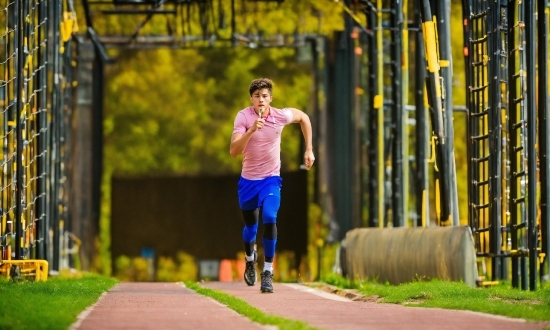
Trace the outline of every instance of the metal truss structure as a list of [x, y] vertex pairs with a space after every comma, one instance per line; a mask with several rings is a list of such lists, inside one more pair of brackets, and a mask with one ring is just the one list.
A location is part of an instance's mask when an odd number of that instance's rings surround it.
[[[284, 0], [169, 0], [83, 0], [89, 36], [99, 45], [107, 48], [130, 49], [148, 49], [162, 47], [180, 48], [222, 46], [234, 47], [241, 46], [252, 48], [283, 47], [302, 47], [306, 39], [315, 35], [300, 33], [297, 28], [291, 33], [280, 33], [266, 34], [259, 17], [280, 6]], [[122, 26], [121, 30], [108, 30], [108, 24], [102, 24], [102, 31], [98, 30], [96, 22], [117, 22], [117, 26]]]

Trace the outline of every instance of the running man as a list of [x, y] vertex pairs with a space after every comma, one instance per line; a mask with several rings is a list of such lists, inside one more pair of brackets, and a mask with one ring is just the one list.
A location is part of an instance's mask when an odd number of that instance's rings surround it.
[[236, 115], [230, 146], [230, 154], [234, 157], [243, 154], [241, 178], [238, 183], [238, 198], [245, 225], [242, 233], [244, 242], [246, 257], [246, 267], [244, 277], [245, 282], [250, 286], [256, 285], [256, 269], [257, 253], [255, 247], [260, 212], [262, 212], [262, 218], [264, 226], [263, 241], [265, 258], [263, 271], [261, 273], [261, 292], [273, 293], [273, 262], [275, 254], [277, 238], [277, 232], [276, 221], [281, 199], [280, 191], [282, 184], [280, 173], [281, 164], [280, 153], [281, 134], [285, 125], [293, 123], [299, 123], [305, 140], [304, 166], [309, 170], [315, 161], [312, 144], [312, 129], [310, 120], [307, 114], [298, 109], [288, 108], [279, 109], [269, 106], [273, 99], [272, 95], [273, 83], [270, 79], [260, 78], [252, 81], [249, 88], [251, 106], [242, 110]]

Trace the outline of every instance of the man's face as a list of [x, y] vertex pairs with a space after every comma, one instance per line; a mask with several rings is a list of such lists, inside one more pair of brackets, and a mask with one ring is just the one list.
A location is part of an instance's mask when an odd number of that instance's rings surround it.
[[263, 107], [267, 108], [270, 104], [272, 100], [272, 97], [268, 89], [261, 89], [253, 92], [250, 98], [250, 99], [256, 111]]

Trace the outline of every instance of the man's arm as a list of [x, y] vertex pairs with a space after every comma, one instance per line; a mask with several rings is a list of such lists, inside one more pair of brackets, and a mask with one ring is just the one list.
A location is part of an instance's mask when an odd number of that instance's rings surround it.
[[232, 134], [231, 138], [230, 151], [231, 157], [235, 157], [242, 153], [253, 133], [263, 126], [265, 122], [265, 120], [261, 118], [257, 118], [255, 122], [244, 134], [236, 133]]
[[302, 111], [294, 108], [290, 108], [293, 114], [293, 123], [299, 123], [301, 127], [302, 133], [304, 137], [305, 143], [304, 164], [309, 170], [314, 163], [315, 159], [313, 152], [312, 137], [312, 129], [311, 122], [308, 115]]

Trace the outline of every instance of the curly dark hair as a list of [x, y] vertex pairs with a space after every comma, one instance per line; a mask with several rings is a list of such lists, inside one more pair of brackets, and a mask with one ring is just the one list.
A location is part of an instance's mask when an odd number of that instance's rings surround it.
[[270, 79], [266, 78], [257, 78], [259, 79], [254, 79], [251, 83], [249, 87], [250, 97], [256, 90], [268, 89], [270, 95], [272, 94], [273, 84], [273, 83]]

